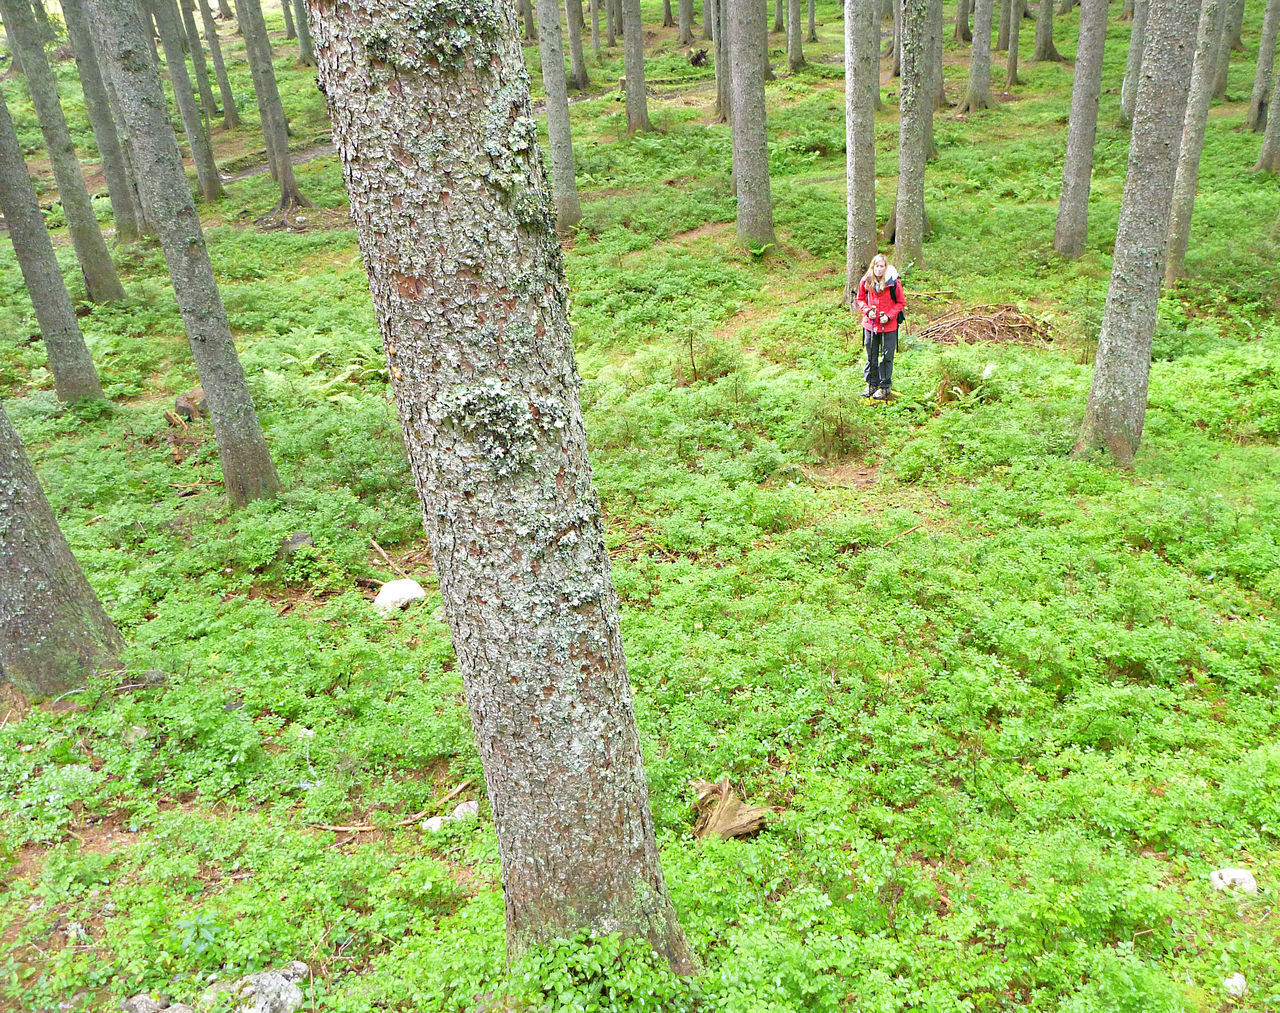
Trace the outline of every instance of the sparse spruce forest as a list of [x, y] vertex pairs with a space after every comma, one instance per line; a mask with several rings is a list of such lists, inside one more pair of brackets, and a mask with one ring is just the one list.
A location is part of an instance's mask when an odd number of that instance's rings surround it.
[[[567, 0], [0, 0], [0, 702], [0, 1009], [31, 1013], [565, 1011], [684, 1013], [1273, 1013], [1280, 1008], [1280, 118], [1272, 115], [1280, 0]], [[890, 255], [906, 300], [891, 388], [869, 397], [858, 282], [877, 250]]]

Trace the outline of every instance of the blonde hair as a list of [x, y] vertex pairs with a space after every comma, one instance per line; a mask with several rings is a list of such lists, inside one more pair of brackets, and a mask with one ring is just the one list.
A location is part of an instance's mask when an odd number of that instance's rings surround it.
[[[863, 280], [866, 286], [881, 291], [888, 284], [888, 276], [889, 262], [887, 256], [881, 253], [877, 253], [871, 260], [863, 277]], [[885, 264], [885, 278], [879, 281], [874, 274], [874, 267], [878, 260]]]

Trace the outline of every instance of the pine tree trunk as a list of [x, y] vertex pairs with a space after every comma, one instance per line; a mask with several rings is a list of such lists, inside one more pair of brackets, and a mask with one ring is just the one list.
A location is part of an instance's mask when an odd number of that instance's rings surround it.
[[162, 90], [157, 67], [151, 61], [136, 0], [89, 0], [90, 12], [110, 56], [109, 67], [134, 150], [144, 207], [156, 227], [210, 414], [229, 500], [235, 506], [273, 495], [281, 489], [230, 332]]
[[39, 30], [40, 35], [44, 42], [51, 44], [56, 43], [58, 36], [49, 19], [48, 14], [43, 5], [43, 0], [30, 0], [30, 6]]
[[1041, 0], [1036, 22], [1035, 46], [1032, 58], [1033, 62], [1049, 61], [1062, 62], [1063, 58], [1055, 46], [1053, 36], [1053, 23], [1054, 13], [1053, 0]]
[[1126, 61], [1126, 69], [1122, 84], [1121, 99], [1120, 124], [1125, 127], [1132, 124], [1135, 108], [1149, 8], [1149, 0], [1135, 0], [1134, 11], [1131, 27], [1129, 46]]
[[68, 294], [7, 107], [0, 97], [0, 208], [44, 342], [57, 398], [66, 403], [85, 398], [102, 399], [104, 395], [97, 373], [82, 335]]
[[702, 9], [702, 38], [709, 41], [713, 39], [713, 29], [712, 25], [714, 0], [703, 0]]
[[282, 0], [281, 5], [284, 20], [285, 30], [285, 41], [296, 39], [296, 30], [289, 0]]
[[[305, 0], [291, 0], [294, 7], [294, 19], [299, 45], [299, 63], [305, 66], [315, 66], [316, 63]], [[287, 5], [290, 0], [281, 0]]]
[[614, 0], [600, 0], [604, 3], [606, 34], [605, 48], [613, 48], [616, 44], [616, 36], [617, 32], [615, 16], [614, 17], [615, 4]]
[[678, 45], [690, 45], [693, 41], [693, 5], [692, 0], [679, 0], [678, 7], [679, 18]]
[[52, 697], [84, 684], [90, 674], [118, 669], [124, 641], [87, 581], [62, 532], [21, 441], [0, 404], [0, 571], [7, 575], [0, 583], [0, 673], [28, 697]]
[[1135, 11], [1135, 0], [1123, 0], [1122, 12], [1119, 19], [1123, 21], [1133, 19]]
[[99, 54], [99, 67], [119, 139], [128, 182], [137, 210], [140, 230], [143, 235], [156, 236], [155, 226], [149, 219], [147, 209], [142, 199], [133, 153], [132, 140], [126, 127], [121, 104], [112, 75], [108, 72], [109, 60], [102, 58], [106, 51], [97, 25], [86, 5], [86, 16], [96, 53]]
[[[208, 0], [198, 0], [204, 32], [205, 41], [208, 47], [222, 101], [224, 129], [232, 129], [238, 126], [240, 122], [234, 96], [226, 70], [215, 21]], [[192, 0], [182, 0], [188, 3]]]
[[996, 51], [1007, 51], [1010, 25], [1012, 18], [1012, 10], [1013, 0], [1001, 0], [1001, 13], [997, 36]]
[[1014, 87], [1021, 83], [1018, 77], [1020, 30], [1024, 0], [1012, 0], [1006, 63], [1006, 79], [1005, 90], [1009, 91]]
[[781, 33], [785, 31], [785, 12], [786, 14], [785, 0], [775, 0], [775, 16], [773, 30], [776, 33]]
[[663, 27], [675, 27], [675, 20], [671, 5], [671, 0], [663, 0]]
[[175, 0], [184, 29], [184, 34], [191, 57], [193, 71], [207, 124], [207, 129], [211, 131], [214, 118], [220, 113], [208, 79], [208, 72], [200, 37], [196, 24], [190, 0]]
[[1107, 26], [1108, 0], [1082, 0], [1079, 31], [1062, 187], [1053, 247], [1061, 255], [1073, 258], [1083, 253], [1086, 239], [1089, 197], [1102, 77], [1102, 66]]
[[538, 34], [531, 0], [519, 0], [519, 5], [521, 14], [524, 21], [526, 39], [530, 41], [538, 41]]
[[100, 158], [103, 176], [106, 182], [114, 216], [116, 239], [125, 242], [134, 242], [140, 234], [141, 222], [135, 192], [129, 178], [116, 126], [82, 0], [62, 0], [61, 7], [76, 61], [88, 116]]
[[1229, 75], [1230, 61], [1232, 51], [1229, 23], [1224, 19], [1221, 30], [1217, 39], [1215, 65], [1215, 75], [1212, 82], [1212, 99], [1225, 99]]
[[[581, 0], [565, 0], [567, 16], [566, 20], [570, 51], [571, 75], [569, 82], [576, 90], [585, 91], [589, 86], [589, 80], [583, 51], [581, 27], [583, 19]], [[540, 26], [543, 20], [539, 14]]]
[[[644, 938], [679, 972], [696, 969], [665, 888], [657, 851], [599, 508], [591, 477], [572, 350], [563, 259], [552, 219], [514, 18], [507, 4], [467, 8], [471, 59], [448, 65], [421, 51], [413, 30], [423, 8], [411, 0], [354, 0], [340, 8], [319, 1], [311, 6], [320, 67], [410, 457], [481, 758], [501, 858], [509, 956], [515, 958], [534, 944], [585, 930]], [[382, 154], [390, 146], [414, 168], [407, 176]], [[377, 30], [378, 56], [364, 47]], [[398, 91], [385, 87], [393, 66]]]
[[806, 41], [809, 43], [818, 43], [819, 41], [816, 31], [816, 0], [808, 0], [808, 33]]
[[[592, 22], [592, 45], [594, 58], [598, 66], [602, 56], [600, 16], [600, 0], [590, 0], [590, 10]], [[681, 0], [682, 5], [687, 5], [691, 8], [692, 0]], [[684, 42], [692, 41], [692, 34]]]
[[223, 191], [220, 176], [214, 160], [210, 141], [196, 104], [182, 49], [182, 41], [174, 0], [146, 0], [157, 25], [165, 55], [169, 79], [194, 162], [199, 187], [204, 200], [212, 201], [222, 197]]
[[786, 23], [788, 69], [792, 72], [798, 71], [805, 63], [802, 46], [802, 32], [800, 0], [787, 0], [787, 25]]
[[1077, 452], [1082, 453], [1097, 448], [1108, 450], [1121, 467], [1130, 467], [1140, 442], [1146, 411], [1152, 337], [1154, 333], [1180, 138], [1186, 105], [1198, 20], [1197, 0], [1150, 0], [1132, 135], [1109, 288], [1107, 294], [1092, 383]]
[[931, 116], [933, 71], [929, 64], [930, 51], [929, 30], [930, 0], [902, 0], [902, 67], [899, 106], [899, 176], [894, 218], [895, 262], [905, 268], [921, 261], [925, 225], [924, 188], [926, 118]]
[[1227, 5], [1219, 0], [1206, 0], [1201, 10], [1191, 81], [1184, 118], [1172, 200], [1164, 275], [1165, 284], [1171, 284], [1185, 273], [1184, 266], [1197, 187], [1199, 166], [1204, 141], [1214, 75], [1216, 71], [1216, 44], [1226, 28]]
[[649, 120], [644, 79], [644, 41], [639, 0], [621, 0], [624, 42], [624, 69], [626, 80], [625, 106], [628, 132], [651, 132], [653, 128]]
[[776, 80], [771, 63], [771, 50], [767, 25], [767, 5], [762, 23], [766, 27], [760, 37], [761, 43], [761, 56], [763, 75], [763, 80], [767, 82]]
[[902, 32], [902, 6], [903, 0], [893, 0], [893, 12], [894, 16], [893, 33], [893, 45], [891, 77], [900, 77], [901, 71], [903, 37]]
[[1267, 0], [1261, 31], [1255, 76], [1246, 123], [1247, 128], [1255, 132], [1265, 129], [1270, 101], [1271, 76], [1274, 65], [1278, 30], [1280, 26], [1280, 0]]
[[847, 216], [845, 305], [853, 305], [858, 281], [877, 250], [875, 192], [875, 97], [879, 89], [879, 34], [877, 30], [878, 0], [845, 0], [844, 11], [845, 33], [846, 173], [846, 204]]
[[716, 107], [716, 122], [732, 123], [732, 70], [729, 52], [729, 40], [727, 34], [727, 0], [703, 0], [712, 12], [713, 36], [713, 56], [715, 68], [717, 96]]
[[22, 61], [25, 76], [53, 170], [68, 227], [89, 297], [94, 303], [124, 299], [124, 292], [99, 228], [62, 109], [55, 80], [47, 60], [40, 30], [25, 0], [0, 0], [0, 15]]
[[[1268, 115], [1259, 158], [1252, 171], [1263, 171], [1280, 172], [1280, 115]], [[1272, 95], [1280, 94], [1280, 61], [1276, 61], [1276, 68], [1272, 84]]]
[[[934, 160], [939, 156], [934, 134], [934, 112], [947, 104], [944, 87], [942, 56], [943, 52], [943, 0], [928, 0], [927, 26], [928, 40], [928, 57], [927, 68], [930, 80], [926, 94], [931, 96], [924, 118], [924, 148], [926, 162]], [[926, 216], [925, 230], [927, 234], [928, 224]]]
[[1057, 14], [1060, 16], [1065, 16], [1076, 6], [1077, 0], [1061, 0], [1057, 8]]
[[1234, 0], [1227, 12], [1227, 30], [1229, 34], [1229, 44], [1232, 50], [1243, 53], [1244, 49], [1242, 40], [1243, 22], [1245, 10], [1245, 0]]
[[958, 114], [975, 112], [991, 106], [990, 74], [991, 40], [992, 21], [994, 6], [993, 0], [975, 0], [973, 40], [968, 79], [965, 96], [957, 107]]
[[540, 51], [549, 139], [552, 188], [555, 202], [557, 230], [563, 234], [569, 233], [583, 219], [574, 174], [574, 161], [560, 21], [559, 0], [537, 0], [537, 7]]
[[760, 249], [776, 242], [773, 223], [766, 128], [766, 110], [761, 39], [768, 35], [763, 6], [756, 0], [723, 0], [727, 9], [729, 52], [731, 72], [733, 123], [732, 151], [737, 201], [737, 236], [748, 249]]
[[[228, 0], [217, 0], [219, 11], [219, 16], [224, 20], [234, 20], [234, 15]], [[241, 34], [237, 24], [236, 33]]]
[[969, 27], [970, 4], [968, 0], [957, 0], [957, 6], [955, 18], [955, 24], [954, 39], [959, 42], [972, 42], [972, 34]]

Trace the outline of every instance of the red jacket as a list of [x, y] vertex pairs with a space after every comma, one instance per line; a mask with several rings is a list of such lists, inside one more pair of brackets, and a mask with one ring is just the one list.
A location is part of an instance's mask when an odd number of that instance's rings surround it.
[[[881, 291], [869, 290], [865, 277], [859, 281], [857, 292], [857, 305], [864, 329], [877, 333], [893, 332], [899, 329], [898, 314], [904, 310], [905, 304], [901, 280], [891, 265], [886, 273], [885, 286]], [[888, 318], [884, 323], [879, 319], [882, 313]]]

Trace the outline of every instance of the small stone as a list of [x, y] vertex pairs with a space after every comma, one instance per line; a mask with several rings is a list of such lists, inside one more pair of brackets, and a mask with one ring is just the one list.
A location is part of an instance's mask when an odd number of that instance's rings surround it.
[[168, 1006], [163, 1013], [195, 1013], [195, 1010], [190, 1006], [184, 1003], [175, 1003]]
[[401, 579], [388, 582], [382, 585], [374, 601], [374, 607], [385, 616], [404, 607], [413, 601], [426, 598], [426, 592], [417, 581], [410, 579]]
[[293, 555], [301, 548], [315, 545], [314, 538], [306, 531], [297, 531], [282, 540], [279, 551], [282, 556], [287, 557]]
[[125, 747], [130, 748], [147, 738], [149, 734], [148, 730], [144, 727], [139, 725], [132, 725], [121, 734], [121, 742]]
[[124, 1013], [160, 1013], [164, 1008], [161, 1004], [146, 993], [141, 993], [123, 1001], [120, 1006]]
[[229, 985], [217, 981], [203, 992], [200, 999], [202, 1005], [209, 1006], [217, 1002], [219, 994], [229, 994], [235, 1003], [235, 1013], [293, 1013], [303, 1005], [304, 996], [297, 982], [308, 977], [309, 966], [301, 961], [295, 961], [283, 968], [267, 970], [246, 976]]
[[196, 386], [189, 391], [179, 396], [175, 401], [175, 407], [178, 415], [189, 421], [194, 421], [197, 416], [208, 416], [208, 411], [206, 399], [201, 386]]
[[452, 819], [459, 820], [469, 817], [477, 817], [479, 812], [479, 805], [478, 801], [470, 800], [461, 803], [455, 807], [452, 815]]
[[437, 816], [424, 820], [421, 825], [421, 829], [426, 832], [435, 833], [439, 832], [447, 820], [443, 817]]
[[1247, 985], [1245, 977], [1241, 973], [1237, 972], [1223, 980], [1223, 986], [1229, 995], [1235, 997], [1243, 997], [1247, 992]]
[[1216, 891], [1224, 891], [1230, 888], [1249, 894], [1258, 894], [1258, 888], [1255, 878], [1249, 870], [1235, 868], [1225, 868], [1211, 872], [1209, 877], [1212, 888]]

